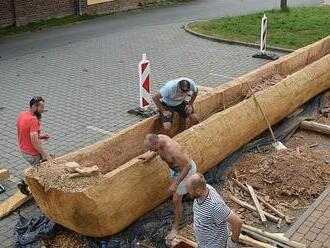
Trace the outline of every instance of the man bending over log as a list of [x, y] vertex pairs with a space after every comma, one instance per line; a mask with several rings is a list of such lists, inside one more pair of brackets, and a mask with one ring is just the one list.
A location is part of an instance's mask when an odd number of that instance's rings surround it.
[[[186, 127], [186, 119], [190, 119], [191, 124], [194, 125], [198, 123], [198, 118], [194, 111], [193, 104], [197, 96], [198, 92], [198, 88], [194, 81], [188, 78], [178, 78], [167, 82], [153, 97], [153, 100], [157, 107], [158, 107], [163, 124], [164, 129], [167, 131], [171, 129], [173, 116], [174, 112], [178, 113], [180, 117], [180, 130], [184, 130]], [[188, 102], [187, 99], [190, 95], [190, 99]]]
[[[187, 192], [185, 186], [185, 182], [188, 177], [196, 173], [197, 169], [195, 162], [186, 154], [182, 150], [182, 149], [178, 143], [169, 137], [165, 135], [147, 134], [144, 141], [147, 146], [153, 151], [157, 152], [164, 162], [165, 161], [167, 163], [170, 169], [170, 176], [172, 179], [172, 183], [168, 189], [169, 192], [173, 194], [173, 201], [175, 213], [175, 220], [171, 232], [167, 235], [166, 240], [172, 240], [176, 236], [182, 216], [183, 212], [182, 198]], [[149, 152], [144, 156], [140, 156], [139, 158], [147, 161], [155, 157], [156, 153]]]

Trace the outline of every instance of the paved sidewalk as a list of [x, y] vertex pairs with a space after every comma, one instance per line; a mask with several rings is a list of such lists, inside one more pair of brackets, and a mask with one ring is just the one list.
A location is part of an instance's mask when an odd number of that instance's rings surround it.
[[329, 186], [318, 198], [289, 230], [285, 235], [287, 237], [304, 244], [311, 248], [330, 248], [330, 186]]

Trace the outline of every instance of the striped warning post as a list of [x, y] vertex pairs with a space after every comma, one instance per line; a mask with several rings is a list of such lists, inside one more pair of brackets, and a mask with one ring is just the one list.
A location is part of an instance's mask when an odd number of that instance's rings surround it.
[[139, 64], [139, 73], [140, 93], [140, 108], [147, 109], [150, 105], [152, 100], [150, 92], [151, 87], [150, 68], [150, 61], [146, 59], [146, 54], [142, 54], [142, 59]]
[[256, 58], [260, 58], [270, 60], [275, 60], [279, 58], [278, 54], [266, 52], [266, 46], [267, 34], [267, 30], [268, 20], [265, 14], [263, 15], [261, 22], [261, 31], [260, 46], [260, 50], [256, 55], [255, 53], [252, 57]]
[[260, 49], [260, 53], [263, 54], [266, 52], [266, 47], [267, 31], [267, 18], [264, 13], [264, 15], [261, 22], [261, 36]]

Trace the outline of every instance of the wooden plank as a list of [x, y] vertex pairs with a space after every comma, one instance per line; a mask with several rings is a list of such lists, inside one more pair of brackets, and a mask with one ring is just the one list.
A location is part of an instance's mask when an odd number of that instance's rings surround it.
[[242, 230], [247, 231], [252, 231], [258, 234], [282, 243], [286, 245], [288, 245], [295, 248], [304, 248], [308, 247], [304, 244], [299, 243], [295, 241], [293, 241], [287, 238], [282, 235], [280, 235], [277, 233], [271, 233], [254, 227], [244, 224], [243, 225]]
[[[251, 205], [237, 198], [232, 195], [230, 195], [230, 199], [237, 203], [238, 204], [252, 211], [258, 212], [257, 211], [257, 209]], [[276, 223], [278, 223], [279, 220], [280, 219], [275, 216], [267, 212], [264, 212], [264, 214], [267, 218], [268, 219]]]
[[176, 236], [173, 240], [171, 246], [172, 247], [174, 248], [175, 247], [181, 242], [182, 242], [188, 245], [193, 248], [198, 248], [198, 247], [197, 243], [186, 238], [181, 235], [176, 235]]
[[257, 248], [275, 248], [275, 246], [259, 241], [245, 235], [243, 235], [241, 234], [239, 238], [239, 242], [243, 244], [251, 246]]
[[[239, 243], [245, 244], [257, 248], [275, 248], [275, 246], [259, 241], [245, 235], [240, 234], [239, 239]], [[180, 235], [177, 235], [175, 239], [172, 242], [171, 247], [175, 248], [176, 246], [177, 245], [182, 241], [191, 247], [196, 248], [198, 247], [197, 243], [190, 240]]]
[[[270, 204], [264, 199], [261, 197], [257, 195], [258, 200], [259, 200], [266, 206], [280, 217], [283, 218], [285, 218], [285, 216], [282, 212], [278, 210]], [[248, 191], [247, 187], [240, 182], [234, 178], [231, 179], [235, 182], [233, 183], [235, 183], [240, 187], [247, 192], [248, 192]]]
[[316, 122], [310, 121], [302, 121], [299, 127], [302, 129], [318, 132], [324, 134], [330, 135], [330, 127], [329, 125], [321, 124]]
[[17, 191], [14, 195], [10, 197], [2, 203], [1, 202], [0, 209], [0, 219], [8, 215], [22, 205], [32, 197], [23, 194], [19, 191]]
[[262, 222], [265, 223], [267, 221], [264, 213], [260, 204], [254, 191], [254, 190], [251, 185], [247, 184], [246, 185], [250, 194], [252, 198], [258, 213], [260, 217]]
[[280, 242], [264, 236], [251, 231], [244, 230], [244, 232], [246, 232], [249, 236], [250, 237], [251, 237], [262, 242], [268, 243], [272, 245], [279, 246], [283, 248], [289, 248], [291, 247]]
[[6, 169], [0, 169], [0, 181], [2, 181], [7, 180], [10, 176], [9, 171]]

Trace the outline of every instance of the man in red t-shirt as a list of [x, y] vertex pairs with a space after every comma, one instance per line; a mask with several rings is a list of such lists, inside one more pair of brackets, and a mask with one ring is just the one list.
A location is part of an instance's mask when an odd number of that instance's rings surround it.
[[[30, 100], [30, 111], [25, 111], [20, 113], [17, 119], [17, 136], [20, 149], [23, 157], [29, 164], [34, 165], [38, 164], [43, 160], [48, 160], [52, 159], [49, 153], [48, 154], [41, 144], [41, 140], [48, 140], [49, 136], [46, 134], [43, 135], [40, 133], [41, 129], [40, 123], [41, 115], [44, 112], [45, 102], [43, 98], [39, 96], [40, 97], [35, 97]], [[25, 183], [22, 180], [21, 184], [25, 184], [22, 186], [26, 187]], [[17, 186], [21, 189], [20, 185]]]

